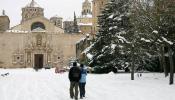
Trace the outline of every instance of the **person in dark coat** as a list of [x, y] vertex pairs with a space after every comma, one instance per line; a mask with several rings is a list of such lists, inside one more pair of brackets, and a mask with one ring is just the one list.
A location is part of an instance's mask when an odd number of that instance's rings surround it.
[[87, 70], [83, 64], [80, 65], [81, 69], [81, 78], [79, 82], [80, 94], [80, 99], [84, 99], [82, 98], [85, 97], [85, 88], [86, 82]]
[[[73, 66], [70, 70], [69, 73], [70, 87], [70, 96], [72, 99], [75, 98], [75, 100], [78, 100], [78, 94], [79, 90], [78, 92], [79, 81], [81, 77], [80, 68], [78, 67], [76, 61], [75, 63], [74, 61]], [[75, 94], [74, 92], [75, 90]]]

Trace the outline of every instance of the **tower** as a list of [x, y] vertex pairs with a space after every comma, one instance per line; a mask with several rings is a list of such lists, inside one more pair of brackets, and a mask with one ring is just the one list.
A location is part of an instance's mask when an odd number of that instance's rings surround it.
[[74, 33], [78, 33], [79, 32], [78, 23], [77, 25], [77, 20], [75, 12], [74, 13], [74, 20], [73, 27], [73, 31]]
[[5, 14], [5, 9], [4, 11], [3, 9], [2, 14], [0, 17], [0, 31], [5, 31], [9, 29], [10, 23], [9, 17]]
[[50, 21], [56, 26], [60, 28], [62, 28], [62, 22], [63, 18], [57, 16], [57, 15], [55, 16], [50, 18]]
[[34, 0], [33, 0], [23, 8], [22, 9], [22, 21], [21, 22], [28, 20], [32, 18], [37, 17], [44, 16], [44, 9], [39, 6]]
[[91, 7], [91, 3], [87, 0], [84, 1], [86, 2], [83, 2], [82, 9], [82, 13], [81, 11], [82, 15], [86, 15], [90, 14], [91, 15], [92, 14]]
[[93, 23], [93, 27], [92, 31], [93, 29], [93, 34], [95, 34], [98, 30], [97, 25], [98, 27], [98, 22], [97, 24], [98, 20], [98, 17], [103, 9], [104, 9], [105, 5], [111, 0], [93, 0], [92, 3], [92, 9], [93, 13], [92, 11]]

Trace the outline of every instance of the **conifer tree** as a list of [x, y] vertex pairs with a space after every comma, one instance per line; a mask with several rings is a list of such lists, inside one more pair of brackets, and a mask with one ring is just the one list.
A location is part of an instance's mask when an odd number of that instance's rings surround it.
[[77, 20], [75, 12], [74, 13], [74, 18], [73, 31], [74, 33], [78, 33], [79, 31], [78, 25], [77, 24]]
[[102, 14], [98, 17], [99, 19], [99, 23], [98, 21], [99, 27], [99, 32], [97, 33], [97, 37], [91, 49], [90, 48], [90, 53], [94, 56], [92, 61], [90, 61], [90, 65], [93, 66], [100, 66], [101, 69], [108, 69], [107, 71], [115, 70], [117, 66], [118, 67], [122, 67], [119, 65], [123, 63], [122, 59], [125, 58], [125, 55], [121, 54], [123, 53], [122, 50], [118, 49], [122, 46], [118, 44], [126, 41], [122, 39], [121, 38], [119, 35], [116, 34], [125, 34], [125, 30], [126, 31], [130, 29], [130, 25], [128, 21], [129, 21], [128, 17], [129, 9], [129, 0], [111, 0], [106, 6], [106, 7], [102, 12]]
[[174, 45], [173, 47], [175, 40], [174, 42], [175, 34], [174, 36], [175, 26], [175, 17], [173, 13], [175, 8], [175, 4], [174, 0], [152, 0], [150, 3], [149, 1], [147, 6], [143, 5], [143, 2], [137, 2], [137, 4], [135, 8], [134, 17], [131, 19], [134, 19], [133, 23], [139, 33], [144, 34], [145, 37], [151, 41], [151, 42], [147, 50], [151, 48], [149, 47], [153, 47], [156, 49], [152, 49], [156, 51], [157, 55], [161, 55], [162, 60], [161, 58], [160, 60], [161, 64], [159, 65], [163, 65], [165, 74], [165, 76], [168, 76], [168, 67], [166, 63], [165, 62], [165, 53], [168, 53], [169, 50], [169, 57], [171, 74], [170, 77], [170, 84], [174, 83], [173, 82], [173, 73], [174, 69], [173, 68], [174, 66], [172, 58], [172, 49], [174, 49]]

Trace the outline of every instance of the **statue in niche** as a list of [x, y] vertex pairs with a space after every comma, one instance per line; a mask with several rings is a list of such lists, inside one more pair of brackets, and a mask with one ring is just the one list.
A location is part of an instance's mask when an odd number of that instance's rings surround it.
[[36, 38], [36, 39], [37, 44], [36, 42], [37, 46], [41, 46], [42, 44], [42, 36], [38, 34]]
[[31, 53], [29, 51], [27, 54], [27, 63], [31, 63]]

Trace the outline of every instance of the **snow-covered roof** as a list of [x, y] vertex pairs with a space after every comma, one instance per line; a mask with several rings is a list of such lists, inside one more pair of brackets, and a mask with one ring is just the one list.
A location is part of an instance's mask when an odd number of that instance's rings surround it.
[[47, 32], [45, 30], [39, 27], [37, 28], [32, 30], [32, 32]]
[[5, 32], [16, 33], [29, 33], [29, 31], [25, 31], [17, 30], [8, 30]]
[[41, 7], [33, 0], [28, 4], [27, 3], [26, 7]]
[[78, 17], [80, 18], [92, 18], [92, 14], [88, 14], [86, 15], [82, 15]]
[[92, 23], [78, 23], [79, 26], [92, 26]]

